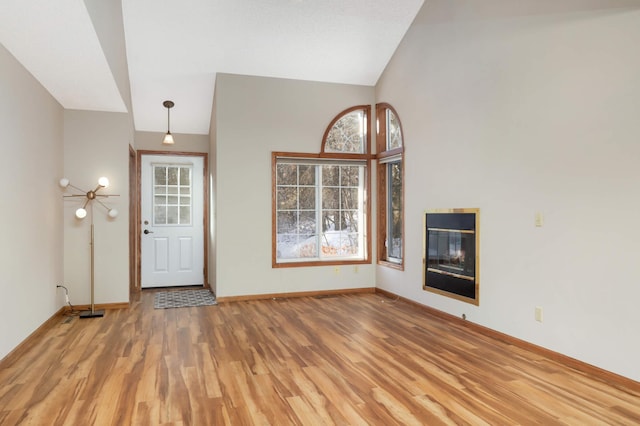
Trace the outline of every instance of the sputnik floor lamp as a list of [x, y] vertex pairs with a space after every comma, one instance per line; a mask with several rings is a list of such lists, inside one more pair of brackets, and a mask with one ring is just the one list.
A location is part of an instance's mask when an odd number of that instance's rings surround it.
[[[98, 180], [98, 184], [95, 189], [86, 192], [75, 186], [70, 183], [69, 179], [63, 177], [59, 182], [60, 186], [66, 189], [69, 187], [77, 191], [78, 193], [63, 196], [66, 198], [76, 199], [84, 197], [84, 205], [76, 210], [75, 215], [77, 219], [82, 220], [89, 214], [91, 223], [90, 240], [90, 309], [87, 311], [82, 311], [79, 316], [83, 318], [100, 317], [104, 316], [104, 310], [95, 310], [94, 297], [94, 231], [93, 208], [93, 202], [95, 201], [107, 210], [107, 213], [110, 218], [117, 218], [118, 211], [105, 205], [100, 199], [120, 195], [98, 193], [100, 190], [109, 186], [109, 181], [106, 177], [102, 177]], [[88, 207], [89, 213], [87, 211]]]

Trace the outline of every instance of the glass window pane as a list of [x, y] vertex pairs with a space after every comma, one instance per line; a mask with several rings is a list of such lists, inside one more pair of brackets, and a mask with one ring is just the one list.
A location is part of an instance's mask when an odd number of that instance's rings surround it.
[[322, 234], [321, 243], [322, 256], [331, 257], [339, 256], [342, 250], [341, 248], [343, 244], [342, 237], [343, 232], [341, 223], [342, 219], [340, 213], [336, 211], [323, 212], [323, 228], [326, 228]]
[[342, 247], [343, 253], [341, 254], [350, 256], [357, 255], [360, 251], [360, 245], [359, 247], [360, 238], [359, 234], [355, 233], [348, 234], [344, 234], [346, 238], [343, 239], [343, 243]]
[[357, 210], [350, 211], [345, 211], [343, 212], [341, 221], [344, 228], [350, 232], [358, 232], [359, 228], [359, 215]]
[[297, 212], [283, 211], [285, 212], [277, 212], [277, 234], [293, 234], [297, 233], [297, 223], [298, 225], [297, 216]]
[[157, 206], [155, 207], [154, 208], [154, 224], [157, 225], [163, 225], [167, 223], [166, 214], [166, 208], [163, 206]]
[[360, 171], [360, 166], [341, 166], [341, 186], [349, 186], [356, 187], [359, 185]]
[[403, 228], [402, 217], [402, 163], [398, 161], [387, 165], [388, 194], [387, 235], [387, 256], [393, 258], [402, 259], [402, 241], [403, 237], [402, 232]]
[[299, 219], [298, 226], [299, 224], [298, 232], [301, 234], [308, 234], [315, 233], [316, 229], [316, 215], [315, 211], [303, 211], [299, 213]]
[[276, 242], [276, 254], [278, 259], [295, 259], [299, 257], [299, 252], [297, 246], [298, 239], [297, 235], [285, 234], [278, 234]]
[[166, 183], [166, 167], [160, 166], [155, 166], [154, 169], [154, 181], [155, 185], [165, 185]]
[[340, 118], [332, 127], [327, 136], [324, 149], [327, 152], [360, 153], [364, 152], [365, 125], [364, 114], [364, 110], [357, 110], [349, 113]]
[[316, 205], [316, 187], [300, 187], [299, 190], [299, 208], [302, 210], [307, 210], [311, 209], [314, 210]]
[[192, 168], [188, 166], [155, 165], [154, 170], [154, 224], [159, 225], [187, 225], [191, 223], [192, 204], [191, 191], [192, 178], [191, 180]]
[[402, 138], [399, 120], [397, 118], [391, 109], [387, 109], [387, 150], [398, 148], [402, 147]]
[[297, 187], [278, 187], [277, 190], [277, 210], [289, 210], [297, 208]]
[[339, 188], [322, 188], [322, 209], [337, 209], [339, 206], [340, 198], [340, 192]]
[[340, 209], [354, 209], [358, 208], [358, 188], [346, 188], [341, 190], [340, 205]]
[[182, 225], [187, 225], [191, 224], [191, 207], [189, 206], [180, 206], [179, 210], [180, 218], [179, 223]]
[[340, 166], [334, 165], [323, 165], [322, 168], [322, 186], [338, 186], [340, 181]]
[[190, 176], [190, 168], [186, 167], [181, 167], [180, 170], [180, 185], [189, 186], [191, 181]]
[[298, 256], [301, 258], [314, 258], [318, 256], [317, 249], [317, 237], [312, 234], [308, 235], [301, 235], [298, 246]]
[[[325, 258], [335, 259], [346, 256], [352, 259], [363, 255], [362, 238], [359, 232], [364, 215], [364, 207], [360, 196], [364, 182], [361, 178], [365, 166], [343, 166], [339, 164], [296, 165], [297, 181], [288, 185], [281, 185], [282, 180], [292, 181], [288, 174], [293, 170], [276, 163], [276, 179], [280, 179], [275, 187], [276, 229], [276, 260], [281, 261], [289, 261], [295, 259], [321, 260]], [[318, 167], [321, 167], [321, 179], [317, 180]]]
[[178, 206], [169, 206], [166, 208], [167, 212], [167, 224], [178, 224], [179, 222], [179, 211]]
[[299, 185], [315, 185], [315, 174], [316, 166], [310, 165], [299, 165]]
[[323, 211], [322, 216], [322, 231], [326, 233], [327, 232], [335, 231], [341, 229], [340, 215], [338, 211], [329, 210], [327, 211]]
[[297, 182], [297, 166], [294, 164], [277, 164], [276, 169], [276, 175], [277, 185], [295, 185]]
[[178, 183], [178, 172], [179, 168], [175, 167], [168, 167], [168, 178], [167, 183], [170, 185], [177, 185]]

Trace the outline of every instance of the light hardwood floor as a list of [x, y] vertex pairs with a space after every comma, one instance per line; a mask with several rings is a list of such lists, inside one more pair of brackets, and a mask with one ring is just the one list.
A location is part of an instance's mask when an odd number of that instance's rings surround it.
[[19, 357], [10, 357], [0, 365], [0, 425], [55, 425], [250, 425], [411, 424], [418, 425], [473, 424], [507, 425], [514, 424], [627, 425], [640, 423], [640, 392], [623, 386], [609, 384], [532, 352], [503, 343], [431, 315], [418, 307], [375, 294], [365, 294], [224, 303], [209, 307], [157, 310], [153, 308], [153, 292], [145, 292], [127, 309], [108, 311], [103, 318], [56, 321], [31, 348]]

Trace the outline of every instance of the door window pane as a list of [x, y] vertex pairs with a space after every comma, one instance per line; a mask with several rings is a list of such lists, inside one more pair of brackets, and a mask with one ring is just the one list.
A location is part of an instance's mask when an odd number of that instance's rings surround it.
[[154, 165], [153, 175], [154, 179], [153, 186], [153, 210], [154, 214], [153, 221], [154, 226], [169, 225], [191, 225], [192, 221], [192, 199], [191, 195], [192, 189], [192, 167], [188, 166], [178, 166], [177, 165]]

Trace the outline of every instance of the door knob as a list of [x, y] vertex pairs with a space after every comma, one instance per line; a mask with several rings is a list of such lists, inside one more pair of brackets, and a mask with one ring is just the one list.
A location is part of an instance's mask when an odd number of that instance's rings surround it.
[[146, 229], [142, 232], [144, 232], [144, 234], [149, 234], [154, 232], [152, 231], [148, 231], [150, 230]]

